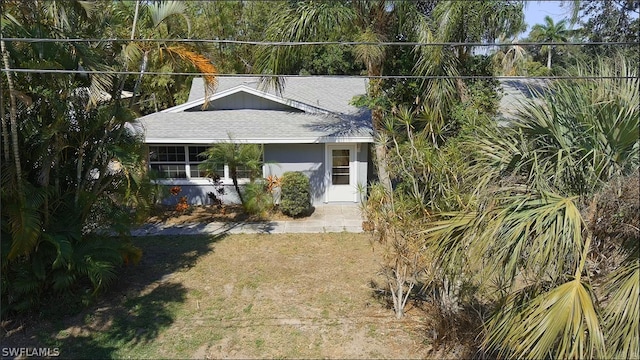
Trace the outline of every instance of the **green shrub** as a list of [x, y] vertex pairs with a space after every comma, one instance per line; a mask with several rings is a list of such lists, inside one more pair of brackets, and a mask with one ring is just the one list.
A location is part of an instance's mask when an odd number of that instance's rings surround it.
[[257, 215], [264, 218], [269, 210], [270, 211], [273, 207], [273, 197], [267, 190], [265, 182], [260, 181], [251, 182], [246, 185], [244, 191], [244, 202], [243, 207], [246, 212], [251, 215]]
[[311, 207], [310, 198], [310, 182], [307, 176], [300, 172], [285, 172], [281, 178], [281, 199], [280, 208], [284, 214], [294, 217], [300, 216], [308, 213]]

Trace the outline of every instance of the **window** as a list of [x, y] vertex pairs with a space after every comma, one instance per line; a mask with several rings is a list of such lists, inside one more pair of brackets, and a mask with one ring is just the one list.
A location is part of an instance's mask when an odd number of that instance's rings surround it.
[[336, 149], [332, 151], [332, 185], [350, 185], [350, 157], [349, 150], [345, 149]]
[[239, 165], [238, 167], [237, 165], [237, 175], [238, 179], [246, 178], [250, 178], [251, 176], [251, 172], [249, 168], [243, 165]]
[[[206, 177], [206, 172], [199, 169], [199, 165], [206, 160], [206, 156], [201, 155], [210, 146], [187, 146], [183, 145], [175, 146], [149, 146], [149, 165], [150, 169], [155, 170], [160, 178], [171, 179], [197, 179]], [[230, 176], [228, 166], [219, 164], [214, 171], [222, 180], [230, 180]], [[239, 179], [250, 178], [250, 172], [246, 166], [238, 166], [237, 173]]]
[[150, 168], [158, 172], [158, 176], [162, 178], [187, 178], [185, 162], [185, 157], [184, 146], [149, 146], [149, 158]]
[[[208, 146], [188, 146], [189, 156], [190, 178], [202, 178], [206, 177], [206, 172], [199, 169], [199, 165], [205, 160], [206, 160], [206, 156], [200, 155], [207, 150]], [[224, 178], [224, 165], [219, 165], [214, 171], [220, 178]]]

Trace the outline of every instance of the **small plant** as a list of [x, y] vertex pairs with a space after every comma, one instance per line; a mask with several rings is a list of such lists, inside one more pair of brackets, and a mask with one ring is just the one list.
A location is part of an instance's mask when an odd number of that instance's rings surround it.
[[267, 192], [272, 195], [275, 191], [275, 189], [280, 187], [281, 185], [281, 179], [274, 175], [269, 175], [266, 179], [266, 186]]
[[218, 143], [214, 144], [200, 155], [206, 157], [206, 160], [199, 165], [199, 169], [204, 171], [208, 174], [215, 174], [215, 169], [222, 165], [226, 165], [229, 170], [229, 175], [241, 203], [244, 205], [245, 201], [243, 197], [243, 193], [240, 188], [238, 180], [238, 176], [243, 172], [242, 176], [246, 176], [252, 181], [261, 176], [262, 166], [263, 149], [261, 145], [255, 144], [242, 144], [233, 142], [231, 138], [229, 142]]
[[207, 195], [213, 205], [217, 205], [219, 208], [222, 204], [222, 197], [225, 193], [225, 189], [220, 178], [220, 176], [214, 173], [213, 175], [207, 173], [207, 177], [212, 181], [216, 191], [206, 193]]
[[175, 208], [176, 211], [179, 212], [183, 212], [187, 210], [188, 210], [189, 207], [188, 203], [187, 198], [186, 196], [182, 196], [179, 201]]
[[271, 195], [267, 190], [267, 185], [263, 182], [257, 181], [248, 183], [245, 187], [244, 194], [245, 202], [243, 206], [246, 213], [253, 215], [257, 215], [264, 218], [268, 212], [273, 208], [273, 199]]
[[[175, 210], [178, 212], [182, 212], [186, 211], [189, 207], [188, 203], [187, 196], [182, 196], [176, 205]], [[178, 196], [182, 190], [180, 186], [174, 186], [170, 188], [170, 192], [172, 196]]]
[[311, 204], [310, 201], [310, 182], [307, 176], [300, 172], [285, 172], [281, 178], [281, 201], [280, 208], [285, 215], [295, 217], [303, 215], [309, 212]]

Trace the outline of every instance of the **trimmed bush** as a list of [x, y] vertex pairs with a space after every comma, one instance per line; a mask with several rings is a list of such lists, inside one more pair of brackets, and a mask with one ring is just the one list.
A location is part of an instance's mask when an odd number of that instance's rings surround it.
[[308, 177], [301, 172], [285, 172], [281, 178], [281, 198], [280, 207], [282, 212], [286, 215], [294, 217], [297, 217], [308, 213], [311, 207], [310, 198], [310, 182]]

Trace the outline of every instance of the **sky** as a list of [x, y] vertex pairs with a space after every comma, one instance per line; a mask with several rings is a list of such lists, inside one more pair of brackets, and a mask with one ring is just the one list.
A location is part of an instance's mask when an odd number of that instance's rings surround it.
[[571, 15], [568, 5], [568, 1], [565, 1], [563, 6], [561, 8], [561, 1], [528, 1], [525, 7], [525, 21], [527, 24], [527, 31], [520, 37], [526, 37], [529, 33], [535, 24], [544, 24], [544, 17], [549, 16], [554, 20], [554, 24], [563, 19], [569, 19]]

